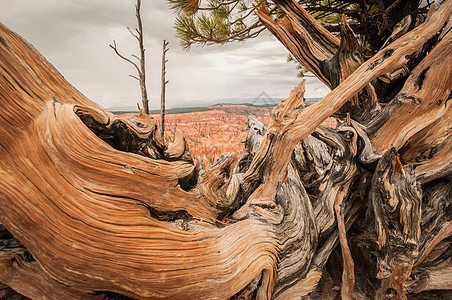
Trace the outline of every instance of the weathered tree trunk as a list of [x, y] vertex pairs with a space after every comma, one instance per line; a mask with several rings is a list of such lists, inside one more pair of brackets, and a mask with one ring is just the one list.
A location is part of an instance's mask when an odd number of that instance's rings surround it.
[[[423, 23], [411, 30], [403, 22], [375, 56], [365, 60], [354, 52], [357, 41], [344, 20], [341, 40], [329, 35], [294, 1], [275, 1], [285, 13], [283, 20], [273, 21], [262, 8], [258, 16], [293, 54], [333, 89], [325, 98], [310, 106], [304, 106], [304, 80], [273, 110], [271, 124], [265, 125], [250, 117], [244, 154], [223, 157], [204, 173], [192, 159], [186, 142], [180, 132], [166, 148], [157, 135], [157, 126], [153, 119], [142, 112], [129, 121], [114, 116], [79, 93], [32, 46], [1, 24], [0, 31], [0, 295], [10, 288], [30, 298], [67, 299], [71, 298], [98, 299], [120, 295], [143, 299], [298, 299], [311, 293], [312, 297], [333, 298], [339, 294], [344, 299], [402, 298], [421, 296], [451, 296], [452, 174], [451, 100], [452, 80], [452, 0], [448, 0]], [[336, 113], [336, 128], [321, 127], [322, 121]]]

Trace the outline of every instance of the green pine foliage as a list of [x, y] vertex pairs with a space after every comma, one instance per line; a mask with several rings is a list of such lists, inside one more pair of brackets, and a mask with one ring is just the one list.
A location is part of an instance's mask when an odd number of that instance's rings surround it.
[[256, 17], [253, 13], [255, 9], [251, 0], [209, 0], [205, 1], [195, 0], [168, 0], [169, 5], [176, 13], [175, 27], [177, 36], [180, 40], [180, 44], [184, 49], [189, 50], [193, 44], [203, 46], [211, 44], [222, 44], [233, 41], [241, 41], [258, 35], [263, 29]]
[[199, 3], [199, 0], [167, 0], [171, 8], [172, 9], [176, 11], [178, 13], [184, 13], [188, 14], [193, 15], [197, 12]]
[[297, 77], [302, 79], [309, 70], [307, 69], [303, 66], [296, 60], [295, 59], [290, 53], [287, 57], [287, 62], [291, 62], [296, 64], [296, 67], [298, 72]]

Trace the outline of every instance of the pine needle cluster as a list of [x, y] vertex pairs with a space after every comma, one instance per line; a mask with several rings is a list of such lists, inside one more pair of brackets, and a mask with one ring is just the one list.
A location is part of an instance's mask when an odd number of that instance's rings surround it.
[[[203, 46], [213, 44], [222, 44], [234, 41], [243, 41], [249, 38], [256, 37], [264, 28], [259, 22], [254, 13], [255, 8], [252, 0], [209, 0], [205, 1], [197, 0], [168, 0], [169, 5], [176, 13], [175, 27], [177, 36], [180, 40], [180, 44], [184, 49], [189, 50], [193, 44]], [[265, 1], [265, 5], [272, 5]]]

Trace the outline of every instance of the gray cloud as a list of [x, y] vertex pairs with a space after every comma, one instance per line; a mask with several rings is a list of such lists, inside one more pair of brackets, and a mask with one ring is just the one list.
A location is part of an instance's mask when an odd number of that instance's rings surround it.
[[[117, 57], [108, 45], [115, 39], [120, 50], [127, 55], [136, 51], [136, 42], [125, 27], [135, 28], [134, 0], [0, 0], [0, 21], [21, 35], [30, 42], [76, 87], [88, 97], [106, 107], [135, 105], [140, 99], [138, 83], [127, 75], [133, 73], [135, 69]], [[144, 26], [147, 57], [148, 86], [152, 108], [158, 108], [160, 95], [160, 72], [162, 39], [167, 39], [170, 43], [169, 62], [167, 68], [170, 83], [167, 88], [168, 106], [173, 107], [188, 105], [197, 105], [235, 98], [243, 98], [252, 99], [264, 92], [271, 97], [285, 98], [299, 81], [294, 64], [286, 63], [287, 50], [268, 33], [246, 42], [200, 48], [194, 46], [190, 52], [183, 51], [179, 46], [172, 27], [174, 16], [164, 0], [160, 1], [144, 1], [142, 5], [142, 15]], [[315, 78], [308, 77], [306, 97], [322, 97], [328, 92], [327, 88]]]

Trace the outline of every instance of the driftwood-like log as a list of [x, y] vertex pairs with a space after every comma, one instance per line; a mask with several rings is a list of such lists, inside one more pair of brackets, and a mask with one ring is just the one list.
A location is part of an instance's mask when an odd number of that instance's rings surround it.
[[[294, 1], [273, 1], [286, 14], [282, 20], [272, 20], [262, 6], [258, 10], [259, 18], [292, 53], [333, 89], [325, 98], [310, 106], [304, 105], [304, 80], [273, 111], [270, 123], [265, 125], [251, 117], [244, 152], [221, 157], [209, 170], [201, 170], [198, 162], [194, 161], [182, 133], [177, 133], [172, 142], [165, 147], [154, 119], [142, 111], [130, 120], [118, 118], [82, 95], [33, 47], [2, 24], [0, 31], [0, 297], [15, 292], [31, 298], [68, 299], [104, 299], [124, 296], [139, 299], [294, 299], [321, 295], [331, 298], [340, 295], [343, 299], [402, 298], [419, 293], [434, 295], [432, 290], [451, 290], [451, 190], [452, 163], [451, 134], [451, 30], [452, 0], [448, 0], [423, 23], [409, 31], [409, 18], [403, 20], [381, 50], [367, 61], [355, 51], [360, 43], [343, 17], [340, 41], [326, 31]], [[334, 115], [337, 124], [334, 128], [321, 126], [322, 122]]]

